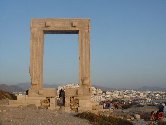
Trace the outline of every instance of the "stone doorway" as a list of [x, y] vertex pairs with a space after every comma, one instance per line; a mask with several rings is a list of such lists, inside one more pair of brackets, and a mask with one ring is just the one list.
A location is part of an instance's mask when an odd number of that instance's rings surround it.
[[43, 87], [43, 60], [44, 38], [44, 34], [78, 34], [79, 36], [79, 84], [80, 86], [89, 87], [91, 86], [90, 72], [90, 32], [89, 34], [90, 26], [90, 20], [88, 19], [32, 19], [31, 24], [31, 42], [30, 49], [31, 47], [30, 62], [30, 72], [32, 89], [37, 90]]
[[72, 102], [72, 97], [73, 99], [78, 101], [75, 102], [79, 102], [79, 109], [77, 110], [85, 110], [91, 109], [90, 102], [91, 88], [90, 67], [90, 20], [88, 19], [55, 19], [57, 18], [52, 19], [48, 18], [49, 19], [32, 19], [31, 24], [31, 42], [30, 49], [31, 47], [30, 62], [30, 69], [31, 83], [31, 87], [29, 90], [28, 96], [31, 97], [43, 97], [50, 98], [50, 104], [51, 106], [51, 102], [55, 102], [54, 100], [56, 96], [55, 90], [53, 88], [47, 89], [49, 88], [43, 88], [43, 63], [44, 43], [44, 34], [78, 34], [79, 52], [79, 88], [69, 88], [65, 89], [65, 108], [68, 109], [71, 107], [70, 102]]
[[30, 55], [30, 71], [31, 83], [31, 87], [28, 91], [27, 95], [19, 95], [17, 96], [17, 100], [11, 100], [9, 101], [9, 105], [13, 106], [17, 106], [24, 105], [26, 106], [30, 104], [34, 104], [38, 107], [42, 106], [46, 106], [49, 109], [55, 109], [59, 106], [56, 105], [57, 99], [57, 93], [55, 88], [44, 88], [43, 85], [43, 64], [44, 42], [44, 34], [78, 34], [79, 40], [78, 39], [79, 47], [79, 86], [76, 88], [65, 88], [65, 111], [70, 112], [71, 110], [72, 109], [78, 111], [87, 111], [92, 110], [93, 102], [89, 99], [91, 99], [91, 89], [90, 66], [90, 20], [88, 19], [63, 19], [51, 18], [48, 18], [44, 19], [32, 19], [31, 24], [31, 32]]

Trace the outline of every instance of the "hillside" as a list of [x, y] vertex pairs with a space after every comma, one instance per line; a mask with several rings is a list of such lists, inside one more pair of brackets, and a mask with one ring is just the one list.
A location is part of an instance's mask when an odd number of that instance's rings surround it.
[[4, 99], [8, 99], [15, 100], [16, 98], [16, 96], [15, 95], [8, 92], [6, 92], [2, 90], [0, 90], [0, 100]]
[[0, 90], [2, 90], [8, 92], [21, 92], [25, 90], [23, 89], [17, 85], [10, 85], [4, 84], [0, 84]]

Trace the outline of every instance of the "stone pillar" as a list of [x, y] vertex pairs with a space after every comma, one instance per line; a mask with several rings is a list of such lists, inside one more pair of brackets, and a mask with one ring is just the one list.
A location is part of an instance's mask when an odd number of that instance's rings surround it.
[[31, 29], [31, 39], [30, 52], [31, 50], [30, 57], [30, 72], [31, 82], [32, 88], [30, 89], [36, 90], [40, 90], [38, 89], [42, 88], [43, 80], [43, 57], [44, 35], [43, 31], [38, 29], [32, 28]]
[[80, 87], [79, 91], [79, 95], [90, 95], [91, 80], [90, 77], [90, 36], [89, 29], [83, 29], [79, 31], [79, 65], [80, 63], [79, 69], [80, 67], [79, 74], [79, 78], [80, 76], [79, 81], [80, 79], [79, 83]]
[[57, 108], [57, 100], [55, 96], [54, 98], [50, 98], [50, 106], [47, 108], [53, 110]]
[[70, 112], [71, 111], [70, 106], [70, 98], [71, 97], [67, 96], [65, 98], [65, 112]]

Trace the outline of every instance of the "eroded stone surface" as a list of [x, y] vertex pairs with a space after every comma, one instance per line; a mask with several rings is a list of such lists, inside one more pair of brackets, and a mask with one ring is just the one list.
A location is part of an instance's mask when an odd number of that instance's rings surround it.
[[[79, 38], [79, 83], [80, 87], [82, 87], [86, 86], [86, 88], [90, 88], [91, 84], [90, 75], [90, 32], [89, 34], [90, 26], [90, 20], [88, 19], [65, 19], [47, 18], [45, 19], [32, 19], [31, 24], [31, 46], [30, 69], [30, 73], [31, 79], [32, 89], [41, 89], [43, 85], [43, 59], [44, 39], [44, 34], [78, 34]], [[87, 94], [87, 91], [82, 94]]]

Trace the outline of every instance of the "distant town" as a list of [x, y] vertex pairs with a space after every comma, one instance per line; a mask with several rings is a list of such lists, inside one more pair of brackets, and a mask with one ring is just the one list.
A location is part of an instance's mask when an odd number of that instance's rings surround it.
[[[133, 103], [133, 102], [139, 106], [148, 105], [156, 105], [162, 102], [166, 102], [166, 92], [164, 91], [153, 91], [145, 90], [147, 91], [131, 90], [114, 90], [102, 91], [101, 89], [93, 87], [91, 87], [92, 91], [91, 100], [92, 100], [99, 103], [103, 101], [109, 100], [111, 101], [116, 99], [121, 100], [123, 100], [125, 102]], [[57, 91], [58, 91], [63, 88], [64, 90], [67, 87], [75, 88], [80, 86], [77, 84], [66, 84], [68, 85], [60, 86], [59, 86]]]
[[[162, 102], [166, 102], [166, 91], [159, 91], [141, 90], [134, 90], [130, 89], [120, 90], [108, 90], [106, 91], [99, 88], [93, 87], [91, 87], [92, 92], [91, 99], [91, 100], [96, 102], [99, 103], [103, 101], [104, 101], [110, 100], [111, 101], [116, 99], [121, 100], [128, 103], [134, 103], [140, 106], [149, 105], [156, 105]], [[59, 92], [59, 90], [63, 88], [63, 89], [68, 88], [75, 88], [80, 86], [77, 84], [69, 84], [62, 86], [58, 86], [57, 91], [58, 94]], [[19, 91], [21, 92], [17, 91], [12, 93], [15, 93], [16, 95], [21, 94], [25, 94], [25, 92]]]

